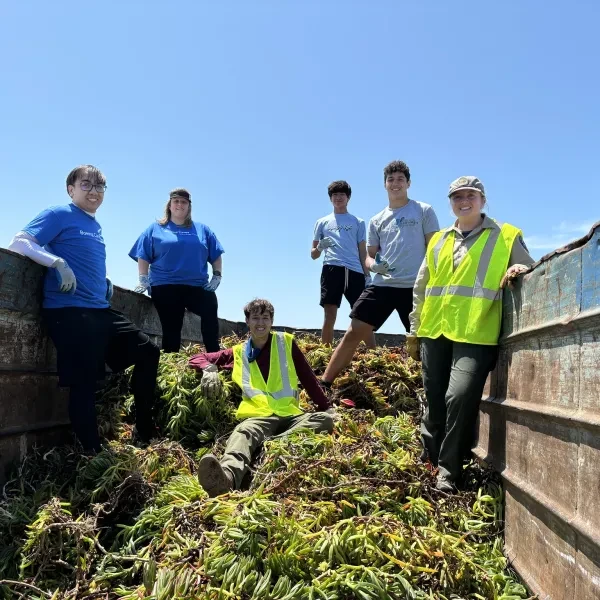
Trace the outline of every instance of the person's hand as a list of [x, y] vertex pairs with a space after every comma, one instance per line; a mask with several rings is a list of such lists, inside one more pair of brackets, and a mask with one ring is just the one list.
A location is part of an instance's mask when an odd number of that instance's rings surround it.
[[140, 274], [139, 276], [139, 280], [138, 284], [135, 289], [134, 287], [134, 292], [140, 293], [144, 293], [150, 288], [150, 284], [149, 277], [147, 274]]
[[420, 349], [420, 345], [419, 338], [416, 336], [411, 335], [407, 335], [406, 340], [406, 348], [409, 355], [413, 360], [417, 361], [421, 361]]
[[219, 286], [221, 281], [221, 275], [216, 275], [214, 273], [210, 281], [203, 286], [203, 289], [214, 293]]
[[110, 279], [111, 278], [106, 277], [107, 286], [106, 299], [109, 303], [110, 302], [114, 292], [113, 285]]
[[507, 288], [512, 289], [513, 285], [513, 281], [517, 279], [521, 275], [529, 270], [528, 266], [521, 264], [515, 264], [510, 267], [502, 279], [500, 284], [500, 288], [509, 287]]
[[382, 275], [394, 272], [395, 268], [390, 268], [389, 263], [381, 258], [380, 254], [378, 251], [370, 268], [372, 272]]
[[201, 391], [207, 399], [214, 399], [218, 398], [222, 390], [222, 383], [218, 371], [218, 366], [211, 364], [203, 369], [203, 373], [200, 384]]
[[335, 243], [332, 238], [328, 237], [324, 237], [317, 243], [317, 248], [319, 251], [323, 251], [324, 249], [329, 248], [335, 246]]
[[58, 280], [59, 288], [61, 292], [70, 293], [74, 293], [76, 290], [77, 284], [75, 275], [65, 260], [60, 258], [55, 261], [53, 267], [55, 268]]

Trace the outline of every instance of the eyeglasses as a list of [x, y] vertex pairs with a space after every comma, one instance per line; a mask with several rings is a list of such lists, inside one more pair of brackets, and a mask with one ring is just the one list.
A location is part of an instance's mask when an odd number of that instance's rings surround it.
[[94, 184], [88, 180], [84, 180], [80, 182], [80, 187], [82, 191], [90, 191], [95, 188], [98, 193], [104, 193], [107, 188], [106, 184]]

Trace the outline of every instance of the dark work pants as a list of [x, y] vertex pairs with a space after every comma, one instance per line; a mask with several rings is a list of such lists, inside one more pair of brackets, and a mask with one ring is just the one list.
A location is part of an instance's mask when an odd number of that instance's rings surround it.
[[462, 460], [468, 456], [474, 440], [476, 422], [480, 403], [486, 379], [496, 362], [498, 347], [454, 342], [442, 336], [436, 339], [420, 338], [424, 388], [427, 400], [427, 408], [421, 424], [421, 431], [424, 447], [433, 464], [439, 466], [439, 474], [455, 482], [461, 474]]
[[153, 432], [152, 411], [158, 365], [160, 354], [158, 347], [142, 332], [121, 313], [112, 309], [95, 309], [68, 307], [57, 309], [44, 309], [43, 315], [49, 334], [57, 349], [59, 384], [70, 388], [69, 413], [74, 432], [85, 450], [100, 450], [100, 441], [97, 425], [95, 403], [96, 382], [104, 377], [106, 363], [115, 373], [135, 364], [131, 383], [136, 415], [136, 428], [141, 439], [149, 439]]
[[162, 332], [162, 349], [166, 352], [179, 352], [181, 344], [181, 333], [186, 309], [201, 317], [201, 331], [203, 342], [208, 352], [215, 352], [220, 350], [219, 341], [218, 303], [216, 294], [197, 286], [173, 284], [171, 285], [154, 285], [151, 289], [151, 296], [161, 322]]

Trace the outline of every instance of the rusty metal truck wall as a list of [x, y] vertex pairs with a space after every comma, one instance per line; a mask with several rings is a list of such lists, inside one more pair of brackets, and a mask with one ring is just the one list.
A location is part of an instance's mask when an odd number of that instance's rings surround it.
[[[31, 445], [37, 443], [46, 445], [65, 440], [69, 430], [69, 424], [65, 391], [57, 387], [54, 347], [46, 336], [41, 323], [40, 314], [43, 268], [25, 258], [0, 248], [0, 483], [5, 477], [5, 467], [20, 459]], [[127, 315], [156, 341], [160, 339], [160, 324], [149, 298], [116, 287], [112, 305]], [[184, 342], [195, 342], [201, 340], [199, 318], [189, 313], [184, 324], [183, 335]], [[220, 326], [222, 334], [241, 333], [240, 324], [222, 320]]]
[[600, 259], [599, 255], [600, 229], [596, 226], [586, 238], [543, 259], [513, 292], [504, 295], [505, 312], [498, 364], [489, 381], [489, 396], [482, 401], [476, 455], [492, 464], [501, 472], [506, 485], [506, 551], [519, 573], [541, 599], [564, 600], [596, 600], [600, 598]]

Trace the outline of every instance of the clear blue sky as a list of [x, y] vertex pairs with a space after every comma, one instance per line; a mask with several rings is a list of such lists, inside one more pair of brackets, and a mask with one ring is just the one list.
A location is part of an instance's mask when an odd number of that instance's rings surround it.
[[[51, 2], [7, 0], [0, 5], [0, 196], [4, 210], [0, 226], [0, 245], [5, 247], [14, 233], [47, 205], [67, 203], [64, 180], [73, 165], [92, 162], [106, 173], [109, 188], [99, 215], [107, 245], [109, 272], [117, 285], [133, 288], [137, 282], [136, 264], [126, 255], [137, 236], [161, 212], [169, 190], [180, 185], [192, 190], [194, 218], [210, 225], [225, 246], [223, 283], [218, 291], [221, 317], [238, 320], [245, 301], [260, 295], [275, 303], [277, 324], [320, 327], [323, 313], [318, 305], [320, 264], [309, 257], [314, 221], [331, 211], [326, 191], [329, 181], [346, 178], [354, 188], [349, 210], [366, 220], [387, 205], [381, 169], [392, 159], [406, 160], [412, 172], [411, 197], [434, 205], [443, 227], [452, 221], [446, 195], [448, 183], [459, 175], [475, 174], [486, 183], [491, 216], [521, 226], [536, 257], [585, 232], [599, 216], [599, 41], [600, 3], [596, 0], [567, 2], [510, 0], [503, 2], [333, 1], [173, 2], [155, 1]], [[403, 328], [394, 314], [381, 331], [400, 332]], [[337, 327], [346, 328], [348, 309], [342, 305]]]

